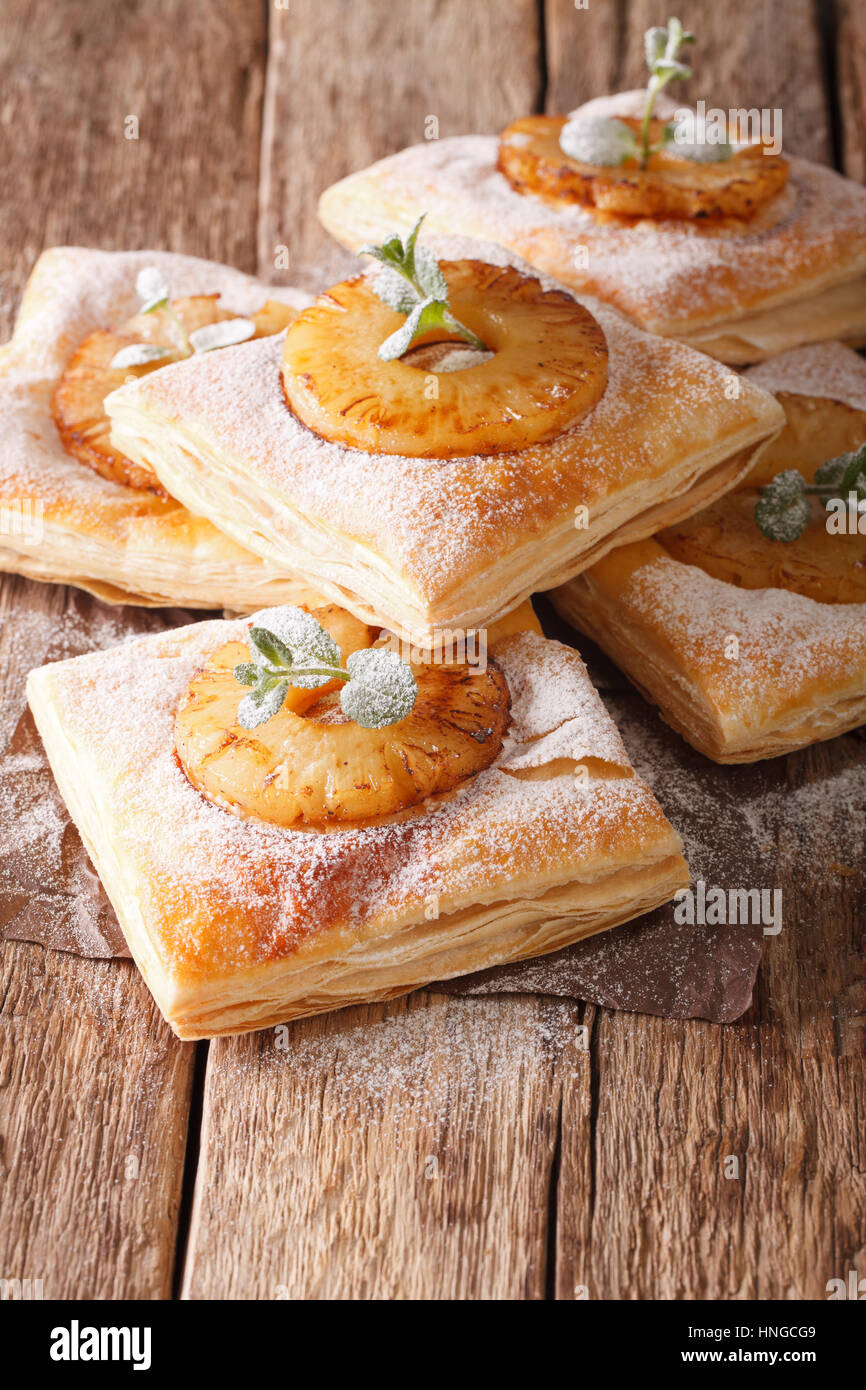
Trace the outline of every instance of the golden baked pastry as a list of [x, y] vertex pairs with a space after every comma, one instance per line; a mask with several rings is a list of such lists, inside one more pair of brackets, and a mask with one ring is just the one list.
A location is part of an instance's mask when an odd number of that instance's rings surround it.
[[[346, 447], [308, 428], [285, 400], [286, 363], [301, 377], [307, 365], [291, 353], [296, 330], [309, 351], [306, 325], [334, 312], [327, 295], [289, 330], [284, 345], [269, 339], [181, 364], [121, 388], [107, 399], [114, 445], [135, 462], [154, 470], [169, 493], [236, 539], [362, 618], [426, 640], [439, 629], [484, 627], [540, 588], [554, 587], [617, 545], [638, 539], [693, 512], [731, 487], [755, 463], [764, 444], [781, 428], [785, 417], [772, 397], [745, 382], [735, 396], [727, 389], [731, 375], [709, 358], [642, 332], [598, 301], [575, 302], [574, 318], [580, 325], [563, 413], [580, 412], [556, 437], [504, 452], [448, 455], [454, 421], [451, 397], [432, 372], [419, 369], [413, 389], [403, 385], [412, 368], [369, 351], [368, 387], [353, 378], [352, 402], [365, 394], [377, 410], [387, 380], [424, 435], [442, 439], [442, 457], [404, 455]], [[561, 316], [563, 289], [496, 247], [445, 240], [431, 246], [444, 263], [485, 262], [492, 283], [518, 284], [541, 318], [547, 293]], [[498, 402], [470, 384], [488, 381], [488, 363], [452, 374], [466, 377], [461, 425], [490, 398], [491, 432], [500, 429]], [[347, 411], [341, 374], [335, 372], [328, 392], [317, 387], [319, 407], [340, 418]], [[557, 363], [544, 369], [562, 393]]]
[[[786, 181], [777, 156], [760, 157], [760, 179], [771, 184], [771, 196], [753, 208], [747, 184], [738, 209], [724, 216], [634, 216], [605, 210], [623, 189], [632, 196], [629, 174], [615, 169], [613, 178], [593, 174], [602, 208], [549, 196], [557, 179], [554, 167], [541, 193], [523, 192], [500, 169], [500, 142], [496, 136], [461, 136], [425, 142], [386, 158], [328, 188], [321, 197], [318, 215], [329, 232], [352, 251], [394, 229], [405, 230], [425, 211], [428, 234], [468, 236], [499, 244], [572, 289], [604, 299], [646, 330], [681, 340], [730, 364], [752, 363], [802, 344], [839, 338], [856, 345], [866, 342], [866, 189], [832, 170], [803, 159], [789, 157]], [[634, 119], [644, 110], [645, 90], [596, 99], [570, 114]], [[700, 166], [699, 180], [688, 170], [682, 211], [713, 207], [706, 184], [725, 176], [710, 171], [731, 166]], [[531, 149], [530, 134], [511, 127], [506, 155], [518, 183], [520, 167], [513, 136], [520, 133]], [[659, 115], [672, 115], [675, 106], [665, 98], [656, 106]], [[532, 131], [542, 133], [543, 116]]]
[[88, 335], [128, 319], [139, 303], [135, 287], [138, 273], [150, 265], [161, 270], [180, 296], [219, 293], [228, 310], [237, 315], [259, 314], [269, 299], [281, 312], [301, 309], [309, 299], [295, 290], [271, 289], [229, 268], [193, 258], [157, 252], [107, 252], [71, 247], [51, 249], [42, 254], [28, 281], [11, 341], [0, 350], [0, 570], [85, 588], [107, 602], [252, 609], [266, 604], [316, 601], [312, 587], [276, 569], [170, 498], [120, 485], [84, 466], [64, 445], [52, 415], [52, 401], [63, 372]]
[[787, 416], [786, 428], [739, 489], [638, 546], [623, 547], [553, 595], [558, 610], [606, 650], [672, 726], [700, 751], [720, 762], [754, 761], [834, 736], [866, 721], [866, 514], [838, 531], [817, 498], [812, 498], [809, 519], [801, 534], [789, 542], [767, 539], [755, 522], [755, 506], [764, 486], [781, 468], [797, 468], [810, 483], [829, 456], [850, 452], [866, 441], [866, 363], [842, 344], [823, 344], [795, 350], [752, 369], [750, 375], [776, 391]]
[[646, 785], [637, 776], [576, 651], [541, 637], [530, 608], [509, 618], [510, 635], [490, 634], [490, 653], [509, 689], [510, 720], [504, 742], [491, 765], [455, 784], [451, 794], [406, 816], [328, 829], [289, 829], [215, 806], [191, 783], [175, 754], [175, 718], [184, 690], [213, 652], [251, 636], [245, 621], [207, 621], [39, 669], [29, 675], [28, 694], [55, 776], [115, 908], [132, 953], [166, 1019], [179, 1037], [192, 1039], [247, 1031], [356, 1002], [388, 998], [433, 980], [551, 951], [620, 923], [669, 899], [689, 881], [679, 839]]
[[[219, 294], [186, 296], [172, 302], [170, 314], [166, 309], [136, 314], [117, 329], [100, 329], [88, 335], [76, 349], [57, 383], [52, 400], [52, 413], [64, 445], [70, 453], [104, 477], [129, 487], [148, 489], [165, 495], [153, 473], [132, 463], [109, 444], [110, 423], [104, 409], [104, 398], [128, 379], [158, 369], [179, 358], [178, 324], [187, 338], [212, 325], [237, 321], [238, 315], [220, 304]], [[297, 315], [296, 308], [270, 300], [250, 315], [251, 337], [262, 337], [283, 331]], [[116, 366], [113, 359], [139, 343], [163, 353], [140, 366]]]

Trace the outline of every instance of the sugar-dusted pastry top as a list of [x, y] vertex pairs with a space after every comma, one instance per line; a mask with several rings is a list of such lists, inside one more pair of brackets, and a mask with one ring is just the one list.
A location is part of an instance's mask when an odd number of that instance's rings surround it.
[[[692, 680], [706, 691], [718, 709], [759, 726], [771, 715], [782, 718], [786, 711], [844, 694], [847, 686], [862, 688], [866, 669], [866, 604], [827, 604], [780, 589], [742, 589], [674, 559], [655, 542], [624, 548], [589, 572], [588, 580], [616, 595], [617, 612], [668, 647]], [[738, 639], [734, 650], [730, 638]]]
[[[187, 681], [212, 650], [246, 633], [244, 622], [211, 621], [137, 640], [33, 673], [43, 711], [49, 705], [101, 811], [103, 850], [121, 862], [157, 955], [176, 984], [302, 953], [311, 958], [363, 938], [372, 924], [421, 920], [427, 903], [441, 898], [444, 911], [609, 872], [634, 863], [649, 864], [679, 851], [679, 840], [646, 785], [633, 775], [619, 736], [575, 651], [527, 632], [498, 642], [495, 654], [513, 692], [513, 723], [498, 762], [460, 789], [454, 798], [409, 820], [324, 834], [280, 829], [234, 816], [207, 802], [188, 782], [174, 755], [174, 715]], [[583, 783], [573, 775], [573, 765], [585, 763], [602, 771]], [[565, 757], [570, 763], [550, 768], [550, 778], [538, 777], [538, 768]]]
[[745, 374], [751, 381], [774, 394], [789, 394], [841, 402], [855, 409], [866, 411], [866, 360], [843, 343], [831, 341], [789, 350], [749, 368]]
[[[27, 283], [12, 340], [0, 350], [0, 507], [11, 510], [13, 521], [3, 532], [11, 549], [27, 548], [13, 520], [19, 512], [37, 516], [45, 537], [39, 550], [40, 574], [45, 578], [107, 580], [142, 593], [174, 594], [176, 601], [194, 601], [193, 562], [200, 578], [224, 576], [226, 602], [242, 604], [275, 577], [264, 564], [176, 503], [105, 480], [70, 455], [62, 445], [50, 411], [53, 388], [71, 354], [88, 333], [126, 320], [137, 309], [136, 274], [147, 265], [158, 266], [178, 295], [219, 292], [228, 307], [240, 314], [254, 312], [270, 297], [303, 309], [310, 297], [294, 290], [268, 287], [228, 267], [190, 257], [161, 252], [107, 252], [63, 246], [44, 252]], [[218, 581], [209, 602], [219, 602]], [[177, 571], [169, 581], [167, 567]], [[185, 585], [183, 570], [191, 571]]]
[[[195, 451], [207, 467], [216, 466], [247, 501], [262, 498], [280, 527], [280, 506], [292, 507], [318, 529], [323, 542], [336, 534], [349, 562], [356, 544], [383, 558], [429, 602], [434, 602], [491, 565], [544, 544], [550, 532], [571, 530], [576, 506], [587, 506], [590, 520], [627, 496], [627, 517], [681, 492], [686, 474], [700, 473], [781, 426], [781, 413], [773, 400], [748, 384], [731, 400], [728, 369], [683, 345], [650, 336], [598, 301], [584, 300], [606, 333], [609, 379], [602, 399], [585, 417], [554, 440], [507, 454], [439, 459], [370, 454], [326, 441], [303, 426], [286, 406], [280, 378], [281, 339], [265, 339], [173, 365], [114, 392], [106, 404], [112, 420], [123, 416], [124, 434], [147, 430], [157, 468], [162, 429], [184, 451]], [[503, 248], [456, 238], [436, 238], [426, 243], [443, 259], [471, 256], [498, 265], [516, 264], [529, 275], [539, 275]], [[540, 275], [543, 286], [556, 289], [556, 283]]]
[[[673, 220], [603, 221], [579, 205], [561, 205], [516, 191], [497, 169], [498, 137], [461, 136], [415, 145], [339, 182], [324, 193], [319, 207], [323, 222], [339, 239], [352, 246], [380, 238], [383, 230], [405, 229], [426, 209], [428, 231], [457, 233], [499, 242], [570, 285], [603, 298], [655, 332], [684, 332], [807, 295], [861, 274], [866, 268], [866, 189], [823, 166], [791, 157], [789, 186], [753, 219], [717, 226]], [[634, 94], [604, 99], [601, 114], [629, 114]]]

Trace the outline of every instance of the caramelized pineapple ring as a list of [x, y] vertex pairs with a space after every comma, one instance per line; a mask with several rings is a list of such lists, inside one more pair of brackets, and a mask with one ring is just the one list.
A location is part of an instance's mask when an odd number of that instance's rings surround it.
[[[111, 368], [111, 362], [120, 349], [140, 343], [163, 347], [182, 355], [177, 327], [164, 309], [137, 315], [116, 330], [99, 330], [89, 335], [76, 349], [56, 387], [52, 402], [52, 413], [65, 448], [81, 462], [106, 478], [138, 490], [148, 490], [164, 495], [156, 477], [149, 468], [135, 464], [112, 447], [110, 440], [110, 422], [103, 405], [106, 396], [132, 377], [139, 377], [174, 360], [167, 356], [140, 367]], [[171, 306], [187, 333], [221, 321], [237, 318], [237, 314], [219, 307], [217, 294], [174, 299]], [[256, 338], [281, 332], [295, 316], [295, 310], [275, 301], [268, 301], [257, 314], [249, 316], [256, 325]]]
[[[236, 814], [286, 827], [343, 826], [399, 813], [436, 794], [449, 792], [493, 762], [500, 750], [509, 712], [509, 691], [502, 673], [491, 661], [482, 673], [460, 664], [412, 665], [418, 688], [416, 704], [407, 719], [382, 729], [370, 730], [344, 719], [334, 682], [317, 690], [290, 688], [282, 709], [268, 722], [249, 732], [236, 723], [238, 704], [245, 692], [233, 675], [234, 666], [251, 658], [245, 642], [230, 642], [217, 651], [191, 681], [182, 698], [176, 720], [175, 737], [177, 754], [190, 782], [210, 800]], [[350, 652], [373, 645], [379, 632], [334, 605], [313, 612], [339, 645], [344, 665]]]
[[290, 408], [308, 427], [321, 437], [369, 452], [438, 458], [512, 451], [557, 437], [586, 414], [600, 399], [607, 381], [607, 350], [603, 332], [590, 313], [564, 292], [544, 290], [536, 279], [473, 259], [440, 263], [449, 288], [451, 310], [495, 355], [472, 366], [434, 376], [405, 359], [381, 361], [378, 348], [405, 320], [377, 297], [368, 278], [361, 275], [334, 287], [300, 315], [286, 336], [283, 361], [283, 385]]
[[[500, 136], [498, 167], [518, 192], [536, 194], [559, 202], [587, 204], [608, 215], [684, 219], [726, 217], [749, 218], [785, 187], [790, 167], [782, 156], [766, 154], [761, 143], [740, 148], [729, 160], [703, 164], [677, 155], [675, 144], [651, 156], [645, 171], [633, 159], [613, 168], [578, 162], [566, 155], [559, 145], [560, 134], [566, 122], [566, 117], [533, 116], [514, 121]], [[650, 122], [652, 143], [659, 142], [663, 122]], [[637, 132], [641, 122], [622, 116], [622, 122]]]

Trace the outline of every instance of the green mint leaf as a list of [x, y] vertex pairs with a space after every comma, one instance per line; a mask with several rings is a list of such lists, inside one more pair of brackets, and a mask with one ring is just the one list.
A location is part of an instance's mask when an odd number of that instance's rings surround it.
[[390, 266], [385, 266], [376, 275], [372, 282], [372, 287], [380, 300], [390, 307], [403, 314], [409, 314], [423, 298], [405, 278], [402, 273]]
[[850, 453], [846, 453], [829, 460], [815, 470], [814, 479], [815, 484], [821, 487], [830, 487], [836, 489], [841, 486], [846, 470], [854, 455]]
[[652, 72], [655, 65], [664, 54], [667, 45], [668, 33], [666, 28], [655, 26], [647, 30], [644, 37], [646, 61], [648, 69]]
[[764, 489], [761, 497], [755, 506], [754, 519], [759, 528], [766, 537], [774, 541], [790, 543], [799, 538], [808, 523], [811, 512], [809, 500], [805, 493], [805, 480], [797, 470], [783, 470]]
[[114, 355], [109, 364], [110, 369], [122, 370], [147, 365], [154, 361], [173, 356], [171, 350], [165, 347], [141, 343], [136, 343], [121, 349]]
[[866, 497], [866, 444], [850, 456], [841, 481], [840, 488], [843, 495], [851, 491], [857, 492], [859, 497]]
[[251, 319], [239, 317], [205, 326], [189, 334], [189, 340], [195, 353], [202, 353], [238, 344], [248, 340], [253, 337], [256, 331], [256, 324]]
[[142, 268], [136, 279], [136, 291], [141, 301], [140, 313], [148, 313], [165, 306], [169, 300], [170, 294], [169, 287], [161, 271], [154, 266]]
[[407, 351], [414, 339], [427, 329], [421, 325], [426, 311], [432, 308], [433, 300], [424, 300], [417, 304], [400, 327], [381, 344], [378, 350], [378, 357], [384, 361], [392, 361], [400, 357]]
[[448, 292], [447, 283], [435, 257], [426, 247], [419, 247], [414, 253], [414, 270], [416, 282], [424, 298], [431, 298], [448, 302]]
[[444, 326], [479, 350], [486, 350], [486, 346], [475, 334], [452, 315], [448, 303], [448, 285], [436, 259], [428, 249], [416, 246], [418, 234], [426, 214], [421, 214], [403, 244], [397, 236], [389, 237], [380, 247], [365, 243], [359, 253], [372, 256], [383, 264], [372, 284], [375, 293], [388, 306], [407, 316], [405, 324], [383, 342], [377, 352], [382, 361], [392, 361], [402, 356], [417, 336], [432, 327]]
[[664, 79], [666, 83], [673, 80], [687, 80], [692, 74], [690, 68], [674, 59], [661, 58], [655, 66], [655, 75]]
[[369, 256], [385, 264], [389, 263], [390, 259], [382, 247], [369, 243], [365, 243], [358, 249], [357, 256]]
[[655, 27], [645, 33], [645, 52], [650, 75], [647, 92], [647, 100], [640, 131], [640, 163], [642, 168], [646, 168], [652, 150], [649, 137], [652, 112], [658, 94], [673, 79], [691, 77], [691, 70], [676, 59], [682, 45], [694, 42], [694, 35], [684, 30], [678, 18], [669, 18], [666, 30]]
[[233, 672], [235, 679], [241, 684], [245, 686], [252, 686], [256, 684], [259, 679], [260, 673], [260, 669], [253, 663], [239, 663], [234, 667]]
[[567, 121], [561, 132], [559, 143], [564, 153], [579, 162], [605, 167], [617, 167], [627, 159], [636, 158], [638, 154], [638, 142], [632, 130], [623, 122], [618, 119], [595, 115], [578, 115]]
[[[262, 611], [254, 616], [253, 631], [265, 630], [289, 655], [291, 667], [316, 667], [341, 668], [341, 655], [337, 643], [313, 616], [302, 609], [290, 605]], [[331, 675], [312, 674], [295, 674], [293, 669], [291, 684], [312, 690], [327, 683]]]
[[403, 265], [404, 261], [404, 247], [398, 234], [392, 234], [390, 237], [386, 238], [382, 245], [382, 249], [385, 259], [395, 264]]
[[685, 112], [674, 122], [665, 127], [663, 137], [665, 144], [673, 144], [675, 155], [697, 162], [707, 163], [724, 162], [733, 157], [735, 148], [726, 140], [718, 140], [706, 121], [700, 121], [693, 112]]
[[241, 700], [238, 709], [238, 723], [247, 730], [251, 730], [266, 722], [280, 710], [284, 702], [288, 688], [288, 682], [284, 679], [269, 689], [256, 688]]
[[249, 633], [249, 643], [254, 662], [258, 666], [265, 665], [279, 669], [283, 668], [288, 669], [293, 665], [293, 652], [277, 635], [265, 628], [253, 626]]
[[417, 697], [417, 685], [410, 667], [394, 652], [386, 648], [369, 648], [354, 652], [348, 658], [346, 666], [351, 678], [341, 691], [341, 706], [345, 715], [364, 728], [377, 729], [398, 723], [411, 712]]
[[446, 303], [439, 300], [427, 299], [417, 305], [400, 328], [381, 344], [377, 354], [383, 361], [390, 361], [399, 358], [406, 352], [416, 338], [438, 327], [458, 336], [475, 348], [484, 351], [486, 346], [465, 326], [454, 317]]
[[403, 262], [407, 275], [414, 280], [416, 276], [416, 245], [421, 225], [427, 216], [426, 212], [419, 216], [406, 238], [403, 254]]

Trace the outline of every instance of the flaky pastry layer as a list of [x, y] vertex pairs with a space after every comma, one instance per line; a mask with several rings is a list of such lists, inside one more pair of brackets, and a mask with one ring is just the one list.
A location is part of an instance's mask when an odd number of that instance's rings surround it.
[[[609, 359], [607, 388], [599, 404], [556, 440], [507, 454], [441, 459], [369, 454], [330, 443], [301, 425], [285, 403], [280, 378], [281, 343], [272, 338], [176, 365], [112, 393], [107, 402], [114, 444], [135, 461], [153, 468], [168, 492], [230, 535], [362, 617], [424, 639], [442, 627], [474, 627], [493, 621], [539, 589], [557, 586], [617, 545], [642, 538], [703, 506], [738, 482], [785, 420], [774, 399], [746, 382], [733, 393], [727, 369], [688, 348], [641, 332], [604, 304], [588, 302], [606, 335]], [[499, 247], [440, 240], [431, 244], [448, 259], [469, 255], [498, 264], [521, 263]]]
[[240, 314], [254, 312], [270, 297], [303, 307], [309, 299], [295, 290], [273, 289], [227, 267], [194, 258], [158, 252], [104, 252], [66, 246], [43, 252], [28, 282], [11, 342], [0, 350], [0, 569], [47, 581], [73, 583], [110, 602], [252, 609], [264, 605], [317, 601], [309, 585], [272, 567], [175, 501], [120, 486], [98, 476], [65, 451], [50, 413], [51, 396], [70, 355], [91, 331], [124, 322], [137, 309], [136, 274], [147, 264], [161, 268], [175, 295], [220, 292], [226, 306]]
[[[842, 337], [856, 345], [866, 340], [866, 189], [827, 168], [791, 157], [789, 185], [751, 221], [730, 222], [724, 226], [668, 220], [604, 219], [577, 205], [560, 205], [516, 191], [497, 169], [497, 137], [467, 136], [427, 142], [393, 155], [327, 189], [319, 202], [320, 219], [336, 239], [351, 249], [395, 231], [405, 232], [423, 211], [427, 233], [453, 233], [499, 243], [572, 288], [605, 299], [649, 331], [680, 339], [734, 365], [752, 362], [806, 342]], [[604, 114], [634, 114], [634, 92], [605, 99]]]
[[633, 774], [621, 741], [576, 653], [531, 631], [513, 634], [494, 644], [512, 696], [512, 726], [497, 762], [443, 802], [408, 820], [323, 834], [283, 830], [229, 814], [207, 802], [187, 781], [173, 753], [173, 714], [185, 684], [210, 651], [247, 631], [241, 620], [200, 623], [36, 670], [28, 680], [28, 696], [59, 786], [109, 894], [132, 952], [165, 1017], [181, 1038], [240, 1032], [352, 1002], [389, 997], [441, 977], [549, 951], [627, 919], [670, 898], [688, 879], [679, 840], [646, 785]]
[[566, 619], [600, 645], [663, 716], [696, 750], [721, 763], [750, 762], [776, 756], [835, 736], [866, 722], [866, 604], [826, 604], [778, 589], [743, 590], [673, 559], [655, 540], [622, 549], [553, 594], [554, 604]]
[[[723, 567], [737, 576], [736, 584], [709, 573], [697, 563], [681, 563], [667, 547], [679, 548], [676, 532], [620, 550], [553, 594], [554, 603], [567, 619], [606, 650], [672, 726], [701, 752], [720, 762], [755, 761], [835, 736], [866, 722], [866, 603], [819, 601], [813, 594], [857, 594], [863, 590], [856, 571], [845, 566], [863, 564], [864, 536], [827, 532], [820, 507], [802, 536], [794, 543], [770, 542], [750, 521], [759, 487], [782, 468], [797, 468], [811, 482], [816, 468], [830, 456], [866, 443], [866, 364], [846, 346], [836, 343], [803, 347], [753, 368], [750, 375], [779, 394], [787, 424], [736, 497], [725, 497], [715, 510], [726, 525], [713, 525], [713, 509], [706, 514], [707, 569]], [[702, 513], [686, 528], [696, 557], [702, 545]]]

